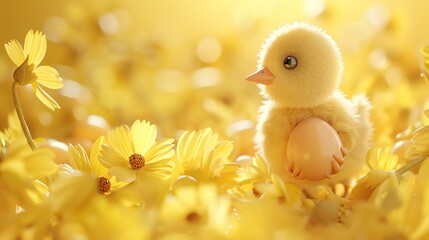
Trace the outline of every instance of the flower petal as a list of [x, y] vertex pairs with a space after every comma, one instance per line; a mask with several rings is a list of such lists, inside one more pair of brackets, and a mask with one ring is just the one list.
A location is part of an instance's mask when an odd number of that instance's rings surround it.
[[145, 183], [162, 180], [166, 180], [167, 178], [171, 176], [171, 172], [168, 171], [168, 169], [165, 171], [146, 171], [142, 169], [137, 171], [136, 172], [136, 182], [139, 184]]
[[139, 181], [144, 179], [148, 180], [149, 179], [159, 179], [164, 180], [170, 178], [172, 174], [172, 165], [170, 164], [170, 160], [166, 159], [153, 163], [151, 163], [146, 165], [142, 168], [137, 171], [137, 180]]
[[159, 160], [171, 158], [174, 154], [174, 150], [171, 149], [175, 146], [171, 143], [173, 143], [174, 139], [165, 139], [157, 143], [147, 152], [145, 156], [147, 163], [160, 161]]
[[63, 87], [64, 85], [63, 81], [56, 69], [52, 67], [48, 66], [40, 66], [33, 70], [37, 77], [37, 82], [48, 88], [53, 89], [58, 89]]
[[54, 163], [55, 154], [51, 151], [47, 149], [38, 149], [34, 151], [33, 151], [31, 155], [24, 157], [25, 162], [28, 173], [32, 175], [33, 177], [38, 178], [44, 176], [48, 176], [55, 173], [58, 169], [58, 165]]
[[130, 130], [127, 125], [123, 125], [119, 127], [118, 127], [111, 132], [108, 139], [109, 145], [110, 146], [118, 152], [123, 158], [128, 159], [130, 155], [131, 155], [136, 152], [135, 151], [132, 142], [131, 137]]
[[44, 104], [52, 110], [55, 111], [56, 108], [59, 109], [61, 108], [58, 103], [41, 88], [40, 87], [36, 82], [33, 82], [32, 84], [34, 92], [39, 99]]
[[96, 192], [97, 187], [95, 179], [90, 175], [79, 175], [73, 176], [60, 178], [54, 182], [51, 188], [51, 193], [49, 197], [49, 204], [54, 212], [60, 212], [62, 213], [69, 212], [69, 214], [81, 208], [87, 204], [91, 198]]
[[8, 55], [13, 62], [18, 66], [20, 66], [25, 60], [24, 52], [21, 46], [17, 40], [11, 40], [9, 43], [5, 44], [5, 48]]
[[116, 176], [116, 179], [119, 181], [128, 182], [132, 182], [136, 180], [136, 171], [128, 167], [113, 167], [109, 169], [109, 174], [112, 176]]
[[29, 52], [30, 48], [31, 49], [33, 42], [34, 37], [34, 33], [32, 29], [28, 31], [25, 38], [24, 45], [24, 55], [27, 56], [28, 56]]
[[117, 181], [116, 177], [110, 177], [109, 182], [110, 180], [111, 186], [111, 187], [110, 191], [112, 192], [117, 190], [127, 185], [129, 183], [127, 182]]
[[128, 160], [129, 159], [125, 158], [113, 148], [108, 145], [104, 144], [103, 143], [101, 152], [101, 156], [99, 159], [101, 164], [108, 168], [117, 167], [129, 167]]
[[136, 182], [139, 184], [145, 183], [150, 181], [150, 180], [154, 178], [149, 176], [142, 170], [138, 171], [136, 171]]
[[145, 154], [148, 150], [154, 143], [156, 138], [157, 132], [157, 130], [156, 126], [145, 121], [136, 120], [133, 124], [131, 128], [131, 132], [132, 138], [134, 144], [135, 150], [138, 153]]
[[69, 146], [68, 153], [68, 157], [70, 165], [75, 169], [83, 172], [90, 173], [90, 163], [87, 154], [83, 148], [80, 144], [74, 146], [70, 144]]
[[160, 166], [172, 166], [172, 164], [170, 159], [164, 159], [160, 158], [156, 161], [146, 162], [144, 168], [146, 168], [146, 170], [150, 169], [154, 169]]
[[46, 44], [47, 46], [46, 36], [42, 33], [38, 31], [34, 32], [31, 29], [27, 34], [25, 39], [24, 48], [24, 54], [29, 57], [29, 64], [33, 64], [36, 68], [40, 63], [44, 57], [46, 52]]
[[101, 147], [104, 142], [104, 136], [100, 136], [93, 144], [90, 152], [90, 156], [89, 159], [91, 167], [92, 172], [96, 174], [97, 176], [101, 176], [106, 177], [108, 174], [108, 169], [101, 164], [99, 158], [101, 154]]

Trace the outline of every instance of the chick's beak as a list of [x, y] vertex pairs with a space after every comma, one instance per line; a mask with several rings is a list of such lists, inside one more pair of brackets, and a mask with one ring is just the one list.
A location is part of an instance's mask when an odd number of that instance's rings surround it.
[[267, 67], [263, 67], [263, 68], [253, 73], [246, 77], [246, 80], [262, 84], [268, 85], [272, 84], [275, 77]]

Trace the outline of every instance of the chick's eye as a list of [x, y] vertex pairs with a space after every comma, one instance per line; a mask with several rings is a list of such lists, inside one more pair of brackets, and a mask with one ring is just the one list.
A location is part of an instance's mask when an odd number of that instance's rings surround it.
[[297, 59], [293, 56], [288, 56], [284, 58], [283, 63], [284, 67], [288, 70], [292, 70], [296, 68], [298, 64], [298, 63]]

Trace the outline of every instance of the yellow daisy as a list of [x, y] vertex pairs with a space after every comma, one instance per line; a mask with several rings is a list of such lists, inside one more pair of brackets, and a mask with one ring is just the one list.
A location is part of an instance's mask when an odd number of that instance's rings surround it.
[[101, 146], [104, 142], [105, 138], [101, 135], [94, 143], [91, 149], [90, 156], [88, 157], [87, 153], [80, 144], [76, 145], [77, 146], [70, 145], [68, 151], [69, 161], [70, 165], [64, 164], [61, 168], [65, 171], [70, 173], [69, 167], [82, 173], [92, 174], [97, 177], [97, 189], [100, 194], [108, 194], [112, 192], [125, 185], [125, 183], [116, 181], [116, 177], [113, 177], [108, 174], [108, 169], [101, 165], [99, 161]]
[[269, 197], [273, 198], [277, 198], [278, 202], [281, 204], [285, 204], [291, 206], [298, 202], [301, 196], [301, 189], [296, 186], [295, 184], [291, 183], [284, 182], [278, 175], [271, 174], [271, 183], [262, 183], [264, 182], [255, 183], [254, 187], [258, 194], [259, 193], [264, 194]]
[[[201, 184], [197, 186], [183, 186], [177, 189], [174, 194], [165, 198], [163, 203], [160, 207], [158, 229], [165, 233], [171, 234], [179, 232], [197, 232], [199, 227], [206, 229], [212, 229], [224, 233], [226, 227], [230, 224], [231, 202], [230, 198], [223, 196], [219, 196], [215, 184]], [[192, 234], [193, 237], [200, 238], [195, 235]]]
[[377, 148], [373, 148], [368, 151], [366, 158], [366, 162], [368, 166], [371, 170], [367, 174], [367, 175], [359, 179], [356, 184], [353, 188], [350, 197], [352, 201], [361, 200], [368, 200], [378, 187], [385, 182], [387, 183], [383, 185], [389, 186], [397, 184], [398, 180], [398, 177], [395, 171], [398, 167], [397, 160], [397, 156], [390, 153], [387, 149]]
[[171, 177], [172, 164], [170, 159], [174, 156], [173, 143], [174, 139], [166, 139], [156, 142], [157, 131], [157, 127], [146, 121], [135, 120], [130, 130], [129, 126], [123, 125], [115, 129], [111, 132], [107, 143], [102, 145], [100, 161], [104, 166], [108, 168], [110, 176], [116, 176], [117, 180], [127, 182], [132, 182], [136, 181], [139, 183], [149, 180], [159, 179], [166, 180]]
[[239, 189], [247, 193], [251, 192], [255, 196], [257, 197], [261, 194], [254, 189], [254, 184], [261, 183], [266, 183], [270, 178], [270, 174], [268, 164], [265, 159], [263, 159], [260, 155], [256, 154], [251, 160], [253, 160], [247, 164], [248, 163], [242, 163], [243, 167], [242, 176], [243, 174], [243, 179], [239, 183]]
[[58, 89], [63, 87], [63, 81], [56, 69], [49, 66], [39, 66], [46, 53], [46, 48], [47, 44], [46, 37], [43, 33], [36, 31], [30, 30], [26, 36], [23, 49], [18, 41], [14, 39], [5, 44], [6, 51], [11, 60], [18, 66], [13, 75], [15, 82], [22, 86], [31, 84], [34, 91], [39, 100], [52, 110], [59, 109], [60, 107], [58, 103], [42, 89], [40, 85], [44, 86], [51, 89]]
[[187, 131], [182, 134], [177, 144], [177, 157], [181, 174], [189, 175], [196, 179], [199, 182], [214, 182], [222, 189], [234, 187], [235, 184], [240, 181], [239, 171], [241, 167], [239, 164], [233, 163], [228, 159], [233, 149], [232, 141], [220, 141], [218, 138], [218, 134], [213, 133], [211, 129], [207, 128], [197, 132], [193, 131]]

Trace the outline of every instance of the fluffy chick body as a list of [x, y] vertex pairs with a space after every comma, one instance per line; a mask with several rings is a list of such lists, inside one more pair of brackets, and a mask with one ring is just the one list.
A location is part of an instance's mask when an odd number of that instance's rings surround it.
[[[342, 69], [342, 62], [340, 53], [334, 41], [326, 34], [318, 28], [305, 24], [297, 24], [283, 27], [273, 33], [264, 45], [260, 54], [258, 67], [259, 71], [251, 75], [246, 79], [260, 83], [261, 93], [265, 99], [259, 110], [260, 112], [255, 139], [257, 150], [269, 163], [271, 172], [276, 173], [287, 181], [302, 184], [326, 184], [344, 181], [358, 174], [364, 163], [365, 155], [369, 146], [372, 130], [372, 125], [369, 119], [370, 103], [364, 95], [357, 95], [351, 100], [346, 99], [338, 87], [341, 81]], [[348, 153], [344, 160], [340, 172], [320, 181], [311, 181], [294, 177], [287, 169], [287, 145], [289, 137], [295, 126], [301, 121], [311, 117], [322, 119], [335, 129]], [[285, 69], [284, 65], [288, 56], [293, 56], [297, 61], [297, 67]]]
[[[308, 185], [315, 184], [325, 184], [341, 182], [358, 174], [364, 163], [365, 155], [368, 149], [371, 136], [371, 124], [369, 117], [370, 104], [364, 95], [354, 96], [353, 101], [347, 100], [339, 91], [323, 103], [313, 107], [302, 108], [276, 107], [274, 101], [266, 100], [260, 108], [260, 115], [257, 127], [257, 134], [255, 138], [256, 146], [259, 153], [269, 161], [271, 172], [280, 175], [285, 181]], [[299, 122], [310, 117], [314, 117], [322, 119], [332, 126], [337, 132], [344, 146], [349, 152], [339, 173], [331, 176], [333, 177], [320, 181], [311, 181], [303, 179], [298, 179], [292, 176], [287, 170], [287, 143], [291, 132]]]

